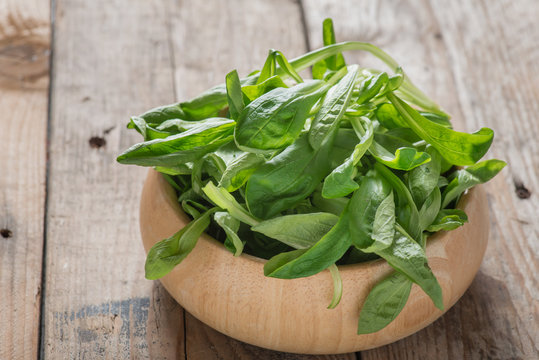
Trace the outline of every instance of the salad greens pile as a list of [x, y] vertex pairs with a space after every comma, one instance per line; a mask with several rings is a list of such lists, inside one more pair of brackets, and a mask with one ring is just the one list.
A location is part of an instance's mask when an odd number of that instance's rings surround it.
[[[155, 167], [177, 191], [182, 209], [194, 219], [171, 237], [156, 244], [148, 254], [145, 267], [147, 279], [157, 279], [167, 274], [189, 254], [204, 230], [216, 238], [236, 257], [244, 252], [266, 259], [264, 275], [277, 278], [290, 279], [311, 276], [329, 268], [334, 284], [334, 296], [329, 308], [337, 307], [342, 293], [342, 284], [337, 265], [358, 263], [383, 257], [395, 271], [372, 289], [360, 312], [358, 334], [375, 332], [389, 324], [399, 313], [407, 301], [413, 283], [418, 284], [439, 309], [443, 309], [442, 290], [428, 263], [425, 251], [428, 236], [438, 231], [455, 229], [467, 222], [467, 215], [455, 205], [467, 189], [490, 180], [506, 165], [503, 161], [493, 159], [479, 162], [493, 142], [493, 131], [485, 127], [472, 134], [453, 131], [448, 115], [414, 85], [394, 60], [379, 48], [363, 42], [336, 43], [331, 20], [325, 19], [323, 29], [324, 47], [290, 61], [279, 51], [271, 50], [261, 70], [241, 79], [235, 70], [227, 75], [224, 84], [213, 87], [192, 100], [156, 108], [132, 118], [127, 127], [137, 130], [145, 139], [118, 156], [119, 163]], [[341, 52], [350, 50], [366, 50], [387, 64], [393, 73], [346, 64]], [[312, 66], [312, 79], [303, 79], [298, 72]]]

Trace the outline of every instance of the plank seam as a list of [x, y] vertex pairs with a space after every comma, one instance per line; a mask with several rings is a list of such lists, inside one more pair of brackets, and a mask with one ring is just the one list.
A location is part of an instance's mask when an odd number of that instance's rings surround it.
[[[431, 15], [432, 20], [436, 26], [436, 31], [442, 34], [441, 45], [443, 48], [445, 53], [445, 57], [449, 59], [449, 63], [452, 64], [453, 60], [452, 55], [447, 45], [445, 36], [443, 36], [442, 27], [439, 20], [434, 11], [433, 7], [432, 0], [426, 0], [425, 2], [428, 7], [428, 11]], [[450, 77], [454, 87], [456, 93], [456, 97], [455, 97], [459, 112], [463, 118], [465, 115], [463, 105], [459, 94], [458, 87], [458, 80], [453, 65], [450, 68]], [[465, 130], [469, 131], [467, 124]], [[464, 119], [460, 120], [464, 122]]]
[[174, 101], [177, 101], [177, 95], [176, 80], [175, 55], [173, 43], [172, 34], [171, 18], [170, 16], [171, 12], [170, 9], [167, 13], [166, 25], [167, 39], [167, 43], [169, 48], [170, 58], [170, 64], [172, 72], [172, 87], [173, 91]]
[[297, 3], [299, 8], [300, 16], [304, 38], [305, 44], [307, 51], [312, 51], [311, 46], [309, 33], [305, 10], [304, 7], [303, 0], [297, 0]]
[[46, 158], [45, 163], [45, 178], [43, 224], [43, 236], [41, 272], [41, 292], [39, 310], [38, 346], [38, 359], [45, 359], [45, 346], [44, 342], [45, 324], [45, 318], [44, 314], [45, 300], [46, 268], [47, 244], [47, 235], [48, 227], [47, 220], [48, 216], [49, 194], [50, 163], [49, 159], [50, 149], [50, 144], [52, 108], [53, 78], [54, 49], [55, 29], [55, 18], [56, 0], [50, 0], [50, 18], [49, 63], [49, 84], [48, 89], [47, 112], [46, 138], [45, 151]]

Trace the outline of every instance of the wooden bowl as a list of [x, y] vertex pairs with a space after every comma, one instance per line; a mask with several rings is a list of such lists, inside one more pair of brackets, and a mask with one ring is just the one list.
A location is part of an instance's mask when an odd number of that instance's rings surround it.
[[[213, 238], [203, 233], [191, 254], [160, 281], [170, 294], [189, 312], [204, 323], [229, 336], [247, 343], [270, 349], [295, 353], [318, 354], [335, 354], [369, 349], [390, 343], [412, 334], [432, 323], [443, 314], [420, 288], [414, 284], [409, 300], [400, 315], [387, 327], [373, 334], [357, 335], [356, 331], [360, 309], [371, 288], [392, 270], [384, 260], [339, 267], [344, 289], [341, 303], [334, 309], [327, 309], [333, 293], [331, 277], [328, 270], [307, 278], [285, 280], [265, 277], [262, 270], [265, 260], [244, 254], [236, 258]], [[471, 283], [481, 263], [487, 244], [489, 228], [489, 216], [486, 196], [482, 187], [470, 191], [459, 203], [459, 208], [464, 209], [469, 217], [469, 223], [453, 231], [438, 233], [430, 238], [426, 250], [430, 265], [443, 290], [445, 309], [449, 309], [463, 294]], [[178, 204], [174, 190], [159, 173], [150, 169], [142, 192], [140, 218], [142, 238], [146, 252], [157, 242], [172, 235], [190, 221]]]

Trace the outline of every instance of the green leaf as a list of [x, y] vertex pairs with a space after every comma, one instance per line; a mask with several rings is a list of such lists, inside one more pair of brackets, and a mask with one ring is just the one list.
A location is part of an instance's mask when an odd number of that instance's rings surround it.
[[258, 84], [254, 85], [250, 85], [242, 87], [242, 91], [244, 95], [248, 98], [249, 102], [251, 102], [266, 93], [276, 88], [286, 88], [288, 87], [283, 81], [279, 75], [275, 75]]
[[320, 109], [317, 113], [312, 122], [309, 133], [309, 142], [314, 149], [319, 149], [328, 138], [328, 134], [338, 128], [341, 119], [348, 105], [360, 70], [357, 66], [349, 67], [349, 72], [334, 86], [328, 91], [322, 102]]
[[388, 81], [384, 88], [377, 96], [378, 97], [384, 95], [384, 97], [387, 92], [397, 90], [403, 84], [404, 80], [404, 75], [403, 71], [401, 67], [399, 67], [395, 70], [395, 74], [389, 77]]
[[139, 132], [143, 137], [145, 141], [162, 138], [168, 137], [171, 133], [166, 131], [162, 131], [157, 128], [155, 128], [150, 125], [142, 118], [138, 116], [132, 116], [129, 123], [127, 128], [133, 128]]
[[323, 237], [337, 222], [339, 218], [333, 214], [320, 212], [322, 213], [316, 213], [289, 215], [281, 216], [271, 219], [263, 221], [251, 228], [251, 230], [262, 233], [267, 236], [278, 240], [296, 249], [302, 249], [311, 247]]
[[349, 231], [348, 219], [349, 220], [347, 209], [341, 215], [336, 225], [314, 245], [307, 249], [296, 250], [278, 255], [270, 259], [264, 266], [264, 275], [272, 277], [286, 279], [290, 279], [311, 276], [327, 268], [341, 258], [351, 245]]
[[271, 276], [270, 274], [274, 271], [296, 260], [308, 251], [308, 249], [299, 249], [280, 253], [272, 257], [269, 261], [265, 263], [264, 268], [264, 276]]
[[234, 256], [238, 256], [242, 253], [244, 245], [240, 238], [238, 237], [237, 233], [241, 223], [227, 212], [216, 212], [214, 215], [214, 219], [217, 224], [224, 230], [227, 236], [227, 240], [233, 245], [234, 250]]
[[277, 69], [276, 64], [278, 63], [281, 71], [292, 78], [298, 83], [302, 83], [303, 79], [289, 63], [283, 53], [277, 50], [271, 49], [268, 54], [268, 56], [257, 80], [256, 85], [260, 84], [264, 82], [275, 75]]
[[[196, 121], [219, 116], [221, 111], [227, 106], [227, 94], [225, 84], [221, 84], [207, 90], [194, 98], [188, 101], [162, 106], [150, 110], [139, 116], [149, 123], [158, 124], [171, 119], [179, 119], [191, 121]], [[251, 76], [241, 80], [241, 86], [254, 84], [258, 76]]]
[[381, 163], [375, 162], [374, 168], [385, 180], [391, 184], [391, 186], [397, 195], [397, 210], [396, 212], [398, 221], [414, 239], [419, 240], [421, 235], [421, 229], [419, 226], [419, 212], [408, 189], [399, 177]]
[[[316, 63], [313, 67], [313, 79], [322, 79], [327, 69], [331, 71], [335, 71], [345, 66], [345, 62], [344, 58], [340, 52]], [[324, 46], [335, 44], [336, 42], [332, 19], [326, 18], [323, 22], [323, 42]]]
[[354, 130], [349, 128], [345, 128], [342, 126], [337, 130], [331, 151], [330, 157], [331, 167], [332, 168], [338, 167], [340, 165], [351, 155], [355, 148], [358, 143], [358, 138]]
[[239, 117], [245, 106], [243, 99], [243, 95], [239, 77], [237, 72], [238, 71], [234, 70], [228, 74], [227, 73], [226, 79], [227, 101], [228, 99], [229, 110], [231, 118], [235, 120]]
[[203, 205], [194, 200], [190, 199], [186, 199], [182, 201], [181, 202], [182, 209], [194, 219], [196, 219], [201, 216], [201, 211], [205, 213], [208, 209]]
[[483, 128], [477, 132], [472, 134], [457, 132], [428, 120], [392, 93], [388, 93], [387, 96], [401, 115], [411, 129], [418, 135], [438, 150], [442, 156], [451, 163], [457, 165], [472, 165], [482, 158], [489, 148], [493, 139], [493, 131], [487, 128]]
[[453, 230], [463, 225], [468, 222], [468, 218], [465, 212], [459, 209], [443, 209], [438, 213], [436, 219], [425, 229], [430, 232], [435, 232], [443, 230], [448, 231]]
[[415, 168], [408, 173], [408, 185], [411, 194], [417, 206], [421, 207], [426, 199], [438, 185], [441, 169], [441, 157], [438, 151], [430, 146], [425, 151], [431, 156], [431, 161]]
[[441, 288], [436, 278], [429, 267], [425, 253], [422, 247], [415, 241], [408, 236], [402, 234], [397, 231], [392, 245], [387, 248], [375, 252], [386, 260], [391, 266], [419, 285], [432, 300], [435, 306], [441, 310], [444, 308]]
[[449, 116], [446, 114], [433, 113], [421, 111], [419, 113], [424, 117], [429, 120], [440, 125], [450, 129], [452, 129], [452, 124], [451, 124]]
[[[402, 148], [413, 148], [415, 140], [410, 142], [409, 135], [416, 136], [410, 129], [404, 128], [395, 128], [397, 129], [392, 129], [385, 132], [380, 132], [380, 128], [374, 135], [374, 139], [378, 145], [382, 147], [393, 155], [397, 149]], [[405, 130], [409, 130], [409, 132], [405, 132]], [[418, 141], [420, 139], [417, 137]]]
[[409, 297], [412, 285], [412, 282], [401, 273], [395, 272], [394, 273], [376, 284], [367, 297], [361, 309], [358, 326], [357, 334], [367, 334], [376, 332], [384, 328], [395, 319], [404, 307]]
[[[233, 142], [231, 142], [217, 149], [213, 154], [219, 157], [225, 165], [225, 169], [228, 166], [239, 157], [245, 153], [237, 148], [236, 144]], [[223, 171], [225, 170], [224, 168]]]
[[315, 207], [325, 212], [331, 213], [338, 216], [342, 213], [349, 201], [349, 199], [345, 197], [336, 198], [328, 199], [322, 196], [321, 192], [318, 190], [312, 193], [312, 202]]
[[238, 119], [235, 131], [235, 140], [241, 150], [252, 152], [271, 152], [287, 146], [293, 143], [300, 133], [312, 107], [327, 89], [322, 81], [311, 81], [299, 84], [291, 88], [276, 88], [256, 99], [247, 106]]
[[323, 80], [327, 71], [327, 67], [324, 60], [323, 60], [319, 62], [318, 62], [313, 65], [312, 71], [312, 75], [313, 79], [316, 79]]
[[376, 117], [382, 126], [383, 126], [387, 129], [393, 129], [397, 128], [408, 127], [407, 123], [405, 121], [394, 106], [389, 103], [383, 103], [377, 107], [376, 112], [375, 110]]
[[255, 84], [256, 85], [258, 85], [262, 83], [275, 75], [276, 67], [276, 63], [275, 54], [273, 50], [269, 50], [268, 55], [263, 66], [261, 71], [260, 72], [257, 80]]
[[373, 223], [371, 237], [373, 241], [371, 245], [361, 251], [365, 252], [375, 252], [387, 248], [393, 242], [395, 222], [395, 206], [393, 192], [390, 193], [380, 204], [376, 210]]
[[[359, 189], [355, 191], [350, 201], [349, 206], [350, 219], [349, 224], [352, 243], [355, 247], [365, 252], [369, 252], [385, 243], [385, 234], [380, 237], [381, 243], [374, 245], [373, 232], [378, 230], [391, 232], [391, 237], [386, 247], [390, 245], [393, 240], [394, 210], [394, 206], [393, 197], [390, 185], [381, 177], [377, 174], [370, 174], [362, 179]], [[379, 213], [378, 226], [382, 226], [383, 221], [392, 221], [389, 218], [381, 219], [390, 209], [393, 202], [393, 223], [389, 229], [374, 229], [377, 212], [379, 208], [384, 202], [384, 207], [381, 211], [385, 214]], [[369, 249], [369, 251], [364, 250]]]
[[190, 120], [183, 110], [180, 103], [173, 104], [161, 106], [151, 109], [140, 115], [137, 117], [148, 123], [159, 124], [170, 119], [179, 119]]
[[504, 161], [493, 159], [477, 163], [464, 169], [458, 170], [452, 175], [452, 179], [444, 191], [443, 194], [442, 208], [445, 208], [452, 201], [456, 199], [466, 190], [476, 185], [484, 183], [491, 179], [503, 169], [507, 165]]
[[228, 211], [230, 215], [238, 220], [247, 224], [253, 226], [259, 223], [259, 220], [254, 217], [244, 208], [237, 202], [235, 198], [222, 187], [216, 187], [210, 180], [202, 190], [206, 195], [214, 204], [220, 208]]
[[159, 166], [154, 167], [155, 170], [161, 173], [166, 174], [173, 176], [178, 175], [187, 175], [191, 174], [192, 170], [192, 165], [191, 163], [187, 163], [185, 164], [179, 164], [176, 166], [169, 166], [165, 167]]
[[[182, 102], [180, 106], [187, 116], [186, 120], [199, 120], [219, 116], [220, 112], [227, 106], [227, 96], [225, 84], [220, 84], [208, 90], [196, 97], [186, 102]], [[254, 84], [257, 78], [256, 76], [251, 76], [239, 80], [242, 86], [250, 85]]]
[[[248, 207], [255, 216], [264, 219], [270, 218], [285, 210], [292, 208], [312, 193], [330, 171], [329, 152], [326, 148], [316, 151], [312, 148], [308, 142], [306, 134], [304, 134], [294, 143], [272, 159], [261, 166], [253, 173], [247, 182], [245, 196]], [[328, 142], [327, 149], [331, 148]]]
[[209, 216], [218, 209], [214, 208], [206, 212], [196, 219], [192, 221], [174, 235], [155, 244], [148, 253], [145, 265], [145, 275], [147, 279], [154, 280], [165, 276], [189, 254], [195, 246], [198, 239], [210, 223]]
[[383, 72], [376, 75], [372, 75], [363, 81], [360, 87], [358, 97], [356, 101], [359, 105], [365, 103], [377, 95], [380, 91], [387, 83], [389, 78], [387, 72]]
[[430, 194], [425, 201], [419, 211], [419, 225], [422, 230], [426, 229], [430, 225], [434, 222], [440, 210], [441, 204], [441, 194], [440, 189], [436, 187], [432, 190]]
[[202, 170], [204, 163], [206, 159], [203, 157], [194, 161], [191, 175], [191, 179], [192, 189], [196, 194], [201, 195], [201, 190], [203, 186], [202, 181]]
[[[323, 22], [323, 41], [324, 45], [336, 44], [336, 39], [333, 24], [332, 18], [326, 18]], [[326, 64], [330, 70], [338, 70], [345, 66], [345, 60], [341, 53], [331, 56], [326, 59]]]
[[137, 144], [128, 149], [117, 158], [117, 161], [123, 164], [134, 164], [144, 166], [175, 166], [181, 163], [193, 161], [231, 141], [235, 122], [228, 119], [221, 119], [223, 121], [206, 123], [190, 130], [179, 134], [170, 136], [164, 139], [157, 139]]
[[215, 181], [220, 181], [225, 170], [227, 166], [224, 159], [220, 155], [219, 149], [213, 153], [206, 154], [204, 157], [205, 160], [203, 164], [203, 172], [209, 175]]
[[359, 186], [357, 182], [352, 179], [355, 177], [355, 168], [353, 163], [354, 159], [352, 154], [345, 162], [335, 169], [328, 175], [324, 181], [322, 192], [322, 196], [328, 199], [337, 198], [346, 196], [356, 190]]
[[168, 133], [173, 134], [181, 133], [198, 127], [204, 124], [217, 123], [221, 123], [223, 120], [223, 118], [216, 117], [218, 118], [211, 118], [195, 121], [190, 121], [178, 119], [170, 119], [163, 122], [156, 127], [157, 130]]
[[226, 88], [223, 83], [210, 89], [198, 96], [186, 102], [180, 104], [181, 108], [187, 116], [186, 120], [199, 120], [219, 116], [221, 110], [227, 106]]
[[277, 50], [273, 50], [274, 54], [275, 54], [275, 58], [281, 69], [298, 83], [302, 83], [304, 81], [301, 77], [292, 66], [291, 66], [286, 58], [283, 53]]
[[189, 189], [182, 192], [178, 198], [178, 201], [181, 203], [185, 201], [191, 200], [194, 201], [200, 201], [201, 198], [199, 194], [195, 193], [192, 188], [189, 188]]
[[[368, 150], [371, 155], [379, 162], [393, 169], [408, 171], [414, 168], [430, 161], [430, 155], [423, 152], [418, 152], [415, 148], [409, 147], [405, 147], [397, 148], [394, 154], [389, 151], [381, 145], [375, 140], [373, 140]], [[359, 138], [365, 135], [366, 132], [358, 118], [352, 118], [350, 121]], [[363, 117], [360, 119], [365, 123], [371, 122], [367, 118]], [[376, 135], [375, 138], [383, 138], [383, 135]]]
[[264, 157], [258, 154], [245, 152], [229, 164], [224, 172], [219, 184], [222, 187], [231, 192], [237, 190], [245, 184], [254, 171], [264, 163], [265, 161]]
[[334, 198], [346, 196], [355, 190], [360, 186], [353, 180], [355, 173], [355, 167], [372, 143], [374, 130], [371, 122], [367, 121], [365, 127], [367, 128], [363, 136], [360, 136], [360, 141], [355, 147], [352, 153], [342, 164], [337, 167], [325, 178], [322, 191], [322, 195], [326, 198]]
[[442, 188], [448, 185], [449, 183], [446, 177], [442, 176], [440, 176], [438, 180], [437, 186], [440, 188]]
[[393, 154], [385, 149], [374, 140], [369, 150], [376, 160], [389, 167], [398, 170], [409, 171], [423, 164], [428, 163], [431, 159], [429, 155], [424, 152], [420, 152], [413, 148], [407, 147], [400, 148]]
[[414, 144], [416, 144], [421, 142], [426, 143], [409, 128], [395, 128], [387, 131], [383, 133], [376, 133], [375, 136], [380, 144], [387, 148], [391, 148], [391, 145], [393, 142], [395, 150], [400, 147], [407, 147], [418, 146]]

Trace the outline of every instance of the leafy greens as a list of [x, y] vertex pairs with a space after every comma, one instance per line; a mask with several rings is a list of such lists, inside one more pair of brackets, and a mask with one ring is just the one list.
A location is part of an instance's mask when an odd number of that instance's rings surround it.
[[[266, 276], [287, 279], [307, 277], [329, 269], [334, 286], [334, 296], [328, 308], [337, 307], [344, 288], [337, 265], [383, 258], [395, 271], [373, 287], [363, 305], [359, 318], [358, 334], [376, 332], [388, 325], [405, 306], [413, 283], [418, 284], [440, 310], [444, 307], [441, 287], [428, 265], [425, 249], [428, 236], [435, 232], [452, 230], [468, 222], [467, 214], [455, 207], [464, 192], [493, 178], [506, 164], [496, 159], [480, 161], [492, 144], [494, 132], [486, 127], [470, 134], [453, 130], [448, 115], [414, 85], [394, 59], [374, 45], [358, 42], [336, 43], [332, 20], [327, 18], [323, 24], [324, 47], [288, 61], [282, 52], [271, 49], [261, 70], [241, 79], [235, 69], [226, 75], [225, 82], [210, 89], [189, 101], [158, 107], [131, 118], [128, 126], [143, 135], [143, 142], [134, 145], [117, 157], [119, 163], [155, 167], [178, 193], [178, 202], [194, 220], [172, 236], [157, 243], [148, 253], [145, 267], [147, 279], [157, 279], [167, 274], [189, 254], [204, 231], [216, 238], [235, 256], [246, 253], [267, 259], [263, 270]], [[351, 50], [367, 51], [384, 62], [393, 73], [346, 64], [342, 52]], [[298, 72], [312, 66], [313, 80], [303, 79]]]

